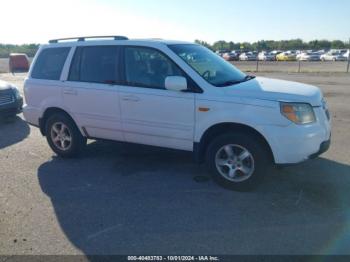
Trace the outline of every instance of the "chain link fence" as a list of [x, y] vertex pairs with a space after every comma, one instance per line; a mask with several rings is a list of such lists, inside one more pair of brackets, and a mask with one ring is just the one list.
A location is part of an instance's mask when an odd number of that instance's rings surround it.
[[248, 72], [278, 72], [301, 73], [316, 73], [329, 72], [340, 73], [349, 72], [349, 61], [336, 61], [324, 62], [320, 61], [316, 62], [302, 61], [290, 61], [286, 62], [276, 61], [235, 61], [230, 62], [243, 71]]
[[[329, 72], [340, 73], [349, 72], [349, 61], [324, 62], [320, 61], [316, 62], [300, 61], [291, 61], [287, 62], [275, 61], [234, 61], [230, 63], [232, 63], [236, 66], [241, 70], [247, 72], [274, 72], [305, 73], [316, 73]], [[7, 58], [0, 58], [0, 73], [9, 73], [9, 62]], [[30, 57], [30, 62], [32, 59]]]

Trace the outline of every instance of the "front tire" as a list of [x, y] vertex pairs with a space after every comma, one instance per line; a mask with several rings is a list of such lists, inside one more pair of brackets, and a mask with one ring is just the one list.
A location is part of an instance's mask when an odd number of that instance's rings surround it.
[[206, 156], [206, 162], [215, 182], [226, 188], [237, 191], [249, 191], [253, 189], [258, 185], [269, 165], [268, 153], [260, 140], [253, 135], [239, 134], [225, 134], [218, 137], [211, 142], [208, 148]]
[[72, 119], [67, 116], [63, 114], [54, 114], [47, 119], [45, 130], [47, 141], [51, 148], [58, 156], [66, 158], [76, 157], [79, 154], [86, 144], [87, 140], [86, 138], [82, 136], [79, 130]]

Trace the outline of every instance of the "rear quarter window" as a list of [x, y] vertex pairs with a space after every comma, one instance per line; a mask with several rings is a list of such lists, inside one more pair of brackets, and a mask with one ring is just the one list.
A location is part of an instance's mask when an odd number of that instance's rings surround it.
[[65, 62], [71, 47], [61, 47], [59, 48], [51, 48], [43, 49], [40, 53], [34, 65], [31, 75], [32, 78], [36, 79], [55, 80], [59, 80]]

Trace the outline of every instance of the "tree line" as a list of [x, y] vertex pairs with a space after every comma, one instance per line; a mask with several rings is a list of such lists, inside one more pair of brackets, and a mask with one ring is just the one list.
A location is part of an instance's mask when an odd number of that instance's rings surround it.
[[[269, 40], [263, 40], [251, 43], [247, 42], [236, 42], [218, 41], [213, 44], [212, 45], [204, 41], [200, 40], [195, 40], [196, 43], [200, 44], [209, 48], [215, 51], [220, 50], [250, 50], [259, 51], [264, 50], [268, 51], [275, 50], [315, 50], [326, 49], [324, 50], [333, 49], [350, 49], [350, 43], [347, 43], [340, 40], [329, 41], [327, 40], [316, 40], [305, 42], [300, 39], [293, 39], [291, 40], [283, 40], [279, 41]], [[39, 44], [25, 44], [21, 45], [5, 44], [0, 44], [0, 58], [8, 58], [10, 53], [26, 53], [30, 58], [34, 56], [39, 47]]]
[[5, 58], [9, 57], [9, 54], [12, 53], [24, 53], [28, 55], [29, 57], [33, 57], [40, 46], [37, 44], [25, 44], [21, 45], [5, 44], [0, 44], [0, 58]]
[[340, 40], [329, 41], [327, 40], [316, 40], [305, 42], [300, 39], [293, 39], [291, 40], [283, 40], [279, 41], [269, 40], [263, 40], [251, 43], [247, 42], [234, 42], [218, 41], [213, 44], [212, 45], [204, 41], [200, 40], [195, 40], [195, 42], [211, 49], [214, 51], [221, 50], [242, 50], [260, 51], [283, 50], [281, 51], [290, 50], [319, 50], [323, 49], [327, 50], [332, 49], [350, 49], [350, 43], [347, 43]]

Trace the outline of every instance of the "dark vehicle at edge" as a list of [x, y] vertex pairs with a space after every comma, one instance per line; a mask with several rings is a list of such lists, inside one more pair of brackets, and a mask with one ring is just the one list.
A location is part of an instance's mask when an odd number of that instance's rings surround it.
[[5, 118], [13, 117], [22, 112], [23, 100], [23, 99], [20, 93], [16, 87], [8, 83], [1, 80], [0, 81], [0, 119]]

